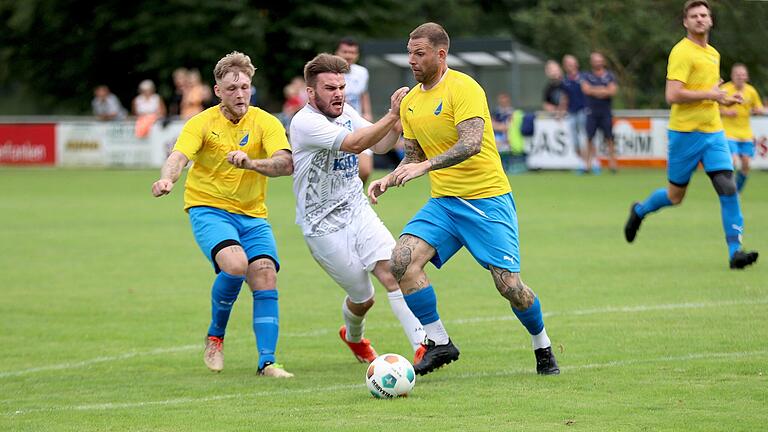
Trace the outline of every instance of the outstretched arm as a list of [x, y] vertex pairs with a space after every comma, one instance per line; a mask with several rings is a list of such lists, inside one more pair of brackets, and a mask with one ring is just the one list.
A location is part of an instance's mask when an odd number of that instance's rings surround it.
[[[404, 156], [396, 170], [406, 165], [413, 164], [417, 164], [427, 160], [426, 156], [417, 140], [403, 138], [404, 148]], [[378, 197], [386, 191], [389, 186], [395, 186], [393, 172], [384, 177], [372, 182], [368, 188], [368, 196], [372, 204], [378, 204]]]
[[160, 179], [153, 183], [152, 188], [152, 193], [156, 198], [170, 193], [175, 183], [179, 179], [183, 169], [189, 161], [186, 155], [185, 155], [179, 151], [173, 151], [169, 156], [161, 169]]
[[293, 174], [293, 168], [292, 153], [287, 150], [277, 150], [270, 158], [262, 159], [250, 159], [247, 154], [241, 151], [236, 151], [228, 153], [227, 157], [227, 161], [233, 165], [239, 168], [252, 170], [269, 177], [287, 176]]

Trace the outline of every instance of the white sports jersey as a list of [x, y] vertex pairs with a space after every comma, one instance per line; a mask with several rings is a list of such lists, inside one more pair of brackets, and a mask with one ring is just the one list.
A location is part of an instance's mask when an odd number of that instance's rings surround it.
[[308, 104], [294, 115], [290, 127], [290, 138], [294, 163], [293, 186], [297, 202], [296, 213], [296, 223], [300, 225], [305, 236], [321, 236], [335, 232], [349, 224], [350, 220], [360, 207], [369, 205], [362, 189], [362, 183], [358, 176], [358, 158], [357, 154], [341, 151], [340, 146], [345, 136], [357, 129], [371, 125], [371, 123], [364, 119], [349, 105], [345, 104], [342, 115], [336, 118], [329, 118]]
[[346, 83], [345, 92], [346, 102], [359, 112], [362, 112], [362, 94], [368, 91], [369, 72], [366, 68], [357, 64], [352, 64], [350, 67], [350, 73], [344, 74]]

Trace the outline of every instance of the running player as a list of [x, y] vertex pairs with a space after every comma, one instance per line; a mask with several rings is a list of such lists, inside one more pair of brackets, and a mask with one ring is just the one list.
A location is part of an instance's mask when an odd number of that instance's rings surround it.
[[250, 85], [255, 70], [249, 57], [239, 52], [233, 52], [220, 59], [214, 70], [215, 84], [214, 91], [221, 103], [196, 115], [185, 124], [173, 150], [162, 168], [160, 179], [152, 185], [152, 194], [157, 197], [169, 194], [189, 160], [195, 161], [187, 175], [184, 200], [195, 238], [204, 255], [210, 260], [217, 275], [213, 284], [211, 295], [212, 318], [207, 335], [203, 361], [211, 371], [220, 372], [224, 367], [223, 346], [225, 332], [231, 310], [244, 280], [251, 289], [253, 300], [253, 326], [259, 355], [258, 375], [286, 378], [294, 376], [276, 362], [275, 354], [279, 331], [277, 280], [279, 261], [271, 227], [267, 220], [265, 201], [268, 177], [291, 175], [293, 170], [290, 148], [283, 127], [277, 118], [256, 107], [249, 107]]
[[304, 71], [309, 99], [308, 104], [295, 115], [289, 128], [294, 159], [294, 190], [297, 200], [296, 221], [301, 227], [307, 244], [314, 259], [347, 293], [342, 305], [344, 324], [340, 330], [340, 336], [360, 362], [371, 362], [378, 356], [364, 333], [365, 315], [374, 303], [374, 290], [370, 276], [372, 272], [386, 289], [392, 310], [400, 321], [419, 359], [424, 350], [421, 346], [425, 336], [423, 328], [406, 304], [399, 286], [391, 274], [389, 261], [395, 242], [392, 236], [366, 200], [358, 173], [358, 154], [371, 147], [380, 154], [389, 151], [399, 137], [399, 106], [408, 89], [402, 87], [391, 96], [391, 111], [373, 125], [367, 121], [353, 108], [345, 102], [345, 75], [349, 70], [349, 65], [343, 58], [328, 54], [320, 54], [306, 64]]
[[668, 133], [669, 139], [667, 176], [669, 183], [668, 187], [655, 190], [645, 201], [633, 203], [624, 230], [626, 241], [632, 243], [644, 218], [649, 214], [665, 207], [680, 204], [684, 198], [690, 178], [701, 162], [719, 197], [721, 208], [721, 218], [728, 250], [730, 269], [741, 269], [754, 263], [758, 257], [758, 252], [741, 250], [743, 222], [736, 185], [733, 178], [733, 164], [720, 117], [718, 104], [728, 107], [741, 102], [741, 95], [730, 96], [718, 87], [720, 80], [719, 70], [720, 56], [717, 50], [708, 44], [708, 36], [713, 23], [709, 3], [704, 0], [688, 0], [683, 7], [683, 23], [688, 35], [675, 45], [669, 55], [665, 95], [668, 102], [672, 105]]
[[452, 342], [438, 314], [436, 294], [424, 271], [428, 261], [440, 268], [462, 247], [466, 247], [480, 265], [489, 270], [500, 294], [509, 301], [513, 311], [531, 335], [539, 374], [559, 374], [559, 370], [545, 329], [539, 298], [520, 278], [520, 263], [516, 212], [510, 186], [494, 142], [494, 135], [485, 93], [478, 83], [465, 74], [448, 68], [446, 61], [450, 43], [448, 34], [439, 24], [425, 23], [411, 32], [407, 47], [410, 66], [418, 85], [412, 89], [401, 103], [400, 112], [406, 151], [405, 158], [395, 170], [383, 178], [372, 182], [367, 190], [372, 203], [391, 186], [402, 186], [411, 180], [429, 173], [432, 197], [405, 227], [392, 254], [392, 270], [404, 293], [407, 304], [424, 326], [428, 338], [424, 358], [413, 366], [417, 374], [424, 375], [443, 365], [458, 359], [460, 351]]
[[741, 95], [742, 102], [729, 107], [723, 106], [720, 110], [724, 128], [733, 159], [734, 168], [740, 164], [740, 169], [736, 175], [737, 192], [741, 193], [750, 171], [750, 160], [755, 154], [754, 136], [750, 123], [750, 115], [755, 114], [764, 114], [764, 109], [760, 97], [756, 89], [748, 83], [749, 77], [747, 67], [743, 64], [737, 63], [732, 66], [731, 75], [731, 81], [724, 84], [720, 87], [728, 96]]

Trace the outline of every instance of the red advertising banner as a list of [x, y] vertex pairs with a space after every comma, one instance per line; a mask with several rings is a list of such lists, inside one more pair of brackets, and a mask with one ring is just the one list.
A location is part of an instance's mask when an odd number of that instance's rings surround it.
[[55, 124], [0, 124], [0, 165], [54, 165], [56, 161]]

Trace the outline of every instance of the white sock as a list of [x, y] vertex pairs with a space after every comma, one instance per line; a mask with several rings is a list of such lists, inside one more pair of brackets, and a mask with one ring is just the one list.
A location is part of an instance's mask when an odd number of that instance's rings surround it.
[[419, 321], [408, 307], [400, 290], [389, 292], [387, 295], [393, 312], [400, 322], [411, 344], [414, 351], [418, 349], [421, 343], [424, 341], [426, 334], [423, 327]]
[[551, 346], [551, 342], [546, 332], [546, 329], [542, 329], [540, 333], [536, 335], [532, 335], [532, 344], [534, 350]]
[[360, 342], [363, 336], [365, 324], [365, 318], [356, 315], [350, 311], [347, 305], [347, 298], [345, 298], [342, 305], [342, 309], [344, 320], [346, 327], [346, 340], [349, 342]]
[[446, 330], [440, 320], [435, 321], [435, 322], [424, 325], [424, 329], [429, 339], [435, 342], [436, 345], [446, 345], [449, 341], [449, 337]]

